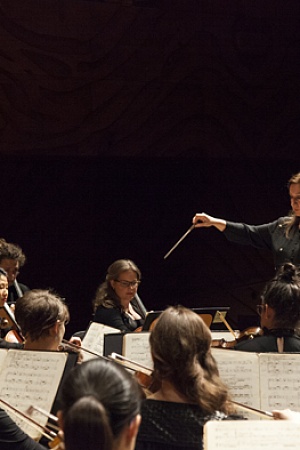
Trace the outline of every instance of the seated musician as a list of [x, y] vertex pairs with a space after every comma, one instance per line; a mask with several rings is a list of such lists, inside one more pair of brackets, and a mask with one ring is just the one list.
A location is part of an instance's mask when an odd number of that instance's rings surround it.
[[181, 448], [186, 450], [197, 449], [202, 450], [202, 442], [203, 426], [207, 420], [214, 419], [236, 418], [236, 416], [227, 416], [231, 409], [228, 390], [219, 377], [217, 365], [211, 353], [211, 332], [198, 314], [182, 306], [168, 307], [159, 317], [150, 335], [150, 345], [154, 366], [154, 379], [159, 386], [158, 390], [144, 400], [141, 411], [142, 420], [137, 439], [136, 450], [175, 450]]
[[[15, 318], [21, 330], [24, 340], [23, 348], [30, 350], [48, 350], [57, 351], [61, 349], [61, 345], [65, 332], [65, 326], [69, 321], [69, 311], [67, 306], [62, 299], [56, 294], [47, 290], [34, 289], [25, 293], [23, 297], [20, 298], [16, 304], [15, 313]], [[79, 338], [72, 338], [73, 343], [80, 345], [81, 342]]]
[[62, 386], [60, 397], [61, 410], [57, 413], [60, 425], [63, 430], [65, 450], [93, 450], [97, 449], [108, 450], [133, 450], [140, 421], [140, 405], [141, 393], [136, 381], [125, 369], [114, 362], [96, 358], [76, 366], [67, 376]]
[[[97, 358], [78, 365], [70, 371], [64, 380], [60, 390], [59, 401], [61, 409], [57, 414], [60, 419], [60, 424], [64, 431], [65, 450], [92, 450], [96, 449], [111, 450], [133, 450], [140, 421], [140, 412], [141, 390], [136, 381], [129, 372], [112, 361]], [[4, 410], [0, 408], [0, 450], [46, 450], [43, 446], [34, 441], [17, 426]]]
[[300, 352], [300, 338], [296, 333], [296, 329], [299, 323], [300, 317], [300, 268], [290, 263], [285, 263], [277, 272], [275, 277], [266, 285], [265, 290], [261, 298], [261, 305], [258, 305], [258, 312], [260, 316], [260, 323], [263, 330], [263, 335], [252, 340], [248, 340], [240, 342], [234, 348], [238, 350], [261, 353], [262, 352]]
[[[0, 348], [21, 348], [21, 344], [17, 343], [9, 343], [5, 340], [5, 336], [6, 336], [8, 332], [12, 330], [12, 328], [9, 324], [9, 317], [7, 313], [7, 309], [9, 309], [7, 304], [8, 292], [8, 281], [6, 272], [0, 267], [0, 313], [1, 311], [0, 318]], [[10, 312], [11, 316], [13, 316], [13, 312]]]
[[[58, 351], [65, 332], [65, 325], [69, 320], [69, 312], [67, 306], [59, 296], [47, 290], [32, 290], [27, 292], [16, 302], [15, 317], [25, 339], [24, 344], [18, 344], [18, 347], [30, 350], [47, 350]], [[1, 450], [45, 450], [45, 448], [33, 440], [19, 428], [16, 424], [7, 414], [4, 410], [0, 408], [0, 446]], [[81, 342], [79, 338], [72, 338], [75, 344], [80, 345]], [[5, 341], [8, 347], [12, 347], [13, 344]], [[0, 284], [2, 274], [0, 272]]]
[[0, 267], [6, 271], [8, 278], [8, 297], [7, 302], [10, 307], [15, 304], [18, 298], [22, 296], [25, 292], [29, 290], [27, 286], [17, 281], [17, 277], [19, 273], [20, 269], [25, 263], [26, 257], [22, 250], [20, 246], [16, 244], [7, 242], [2, 237], [0, 240]]
[[101, 323], [106, 325], [126, 332], [135, 330], [141, 326], [144, 322], [145, 315], [136, 297], [138, 287], [141, 281], [141, 273], [139, 269], [133, 261], [124, 259], [120, 259], [111, 264], [108, 268], [105, 282], [102, 283], [97, 290], [95, 298], [93, 302], [94, 312], [93, 321]]

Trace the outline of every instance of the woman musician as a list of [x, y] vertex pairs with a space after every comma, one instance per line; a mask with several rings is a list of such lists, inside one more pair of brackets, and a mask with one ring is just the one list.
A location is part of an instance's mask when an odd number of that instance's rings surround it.
[[[227, 418], [232, 409], [227, 388], [219, 377], [217, 365], [211, 353], [211, 332], [198, 314], [182, 306], [168, 307], [159, 317], [150, 335], [150, 345], [154, 366], [154, 379], [158, 385], [158, 390], [143, 402], [141, 411], [142, 419], [140, 430], [137, 439], [136, 450], [175, 450], [181, 448], [189, 450], [195, 449], [202, 450], [202, 439], [203, 427], [206, 421], [211, 419], [218, 420]], [[229, 416], [233, 419], [237, 416]]]
[[8, 293], [8, 279], [7, 274], [4, 269], [0, 268], [0, 348], [20, 348], [22, 347], [18, 340], [14, 340], [14, 343], [8, 343], [5, 339], [6, 335], [12, 330], [16, 330], [18, 327], [16, 323], [13, 311], [10, 308], [7, 303]]
[[138, 287], [141, 282], [141, 273], [139, 269], [133, 261], [125, 259], [120, 259], [111, 264], [108, 268], [105, 281], [101, 284], [97, 290], [95, 298], [93, 302], [94, 310], [94, 314], [93, 321], [101, 323], [126, 332], [135, 330], [143, 325], [146, 312], [145, 308], [141, 301], [137, 295]]

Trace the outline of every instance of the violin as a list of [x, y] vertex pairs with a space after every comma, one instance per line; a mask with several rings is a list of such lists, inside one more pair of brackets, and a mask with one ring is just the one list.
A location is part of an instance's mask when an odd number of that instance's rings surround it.
[[235, 347], [235, 345], [242, 341], [255, 338], [263, 335], [263, 331], [260, 327], [256, 326], [258, 327], [249, 327], [247, 328], [243, 331], [236, 331], [235, 334], [235, 339], [228, 341], [222, 338], [220, 339], [213, 339], [211, 345], [212, 347], [225, 348], [231, 348]]
[[219, 317], [233, 336], [235, 338], [229, 342], [224, 339], [213, 339], [211, 345], [212, 347], [227, 348], [234, 348], [237, 343], [263, 335], [263, 331], [260, 327], [256, 326], [247, 328], [243, 331], [234, 331], [229, 324], [221, 312], [217, 311]]
[[3, 328], [7, 328], [10, 327], [11, 329], [6, 334], [4, 338], [7, 342], [19, 343], [23, 343], [25, 339], [24, 338], [21, 331], [20, 327], [16, 321], [13, 313], [11, 309], [7, 303], [4, 303], [4, 304], [0, 309], [1, 324]]

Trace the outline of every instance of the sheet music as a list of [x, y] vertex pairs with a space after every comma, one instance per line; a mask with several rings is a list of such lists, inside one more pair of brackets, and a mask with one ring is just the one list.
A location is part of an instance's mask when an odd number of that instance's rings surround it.
[[2, 349], [0, 349], [0, 370], [1, 372], [1, 368], [4, 363], [5, 359], [7, 355], [8, 350], [4, 348]]
[[[82, 341], [82, 346], [94, 352], [103, 356], [104, 350], [104, 335], [112, 333], [121, 333], [120, 329], [113, 328], [100, 323], [95, 322], [91, 322], [87, 331]], [[97, 357], [96, 356], [83, 351], [83, 361], [90, 359]]]
[[[260, 386], [259, 359], [259, 355], [255, 353], [246, 352], [224, 349], [212, 348], [212, 353], [217, 362], [221, 378], [228, 387], [233, 400], [258, 409], [261, 409], [260, 404]], [[243, 416], [254, 419], [253, 415], [243, 411]]]
[[261, 397], [261, 409], [267, 410], [271, 411], [275, 409], [282, 409], [289, 408], [293, 410], [300, 411], [300, 354], [275, 354], [260, 354], [260, 375]]
[[[67, 359], [67, 354], [60, 352], [49, 352], [21, 350], [15, 350], [11, 349], [6, 352], [6, 357], [2, 363], [0, 375], [0, 398], [24, 413], [31, 405], [38, 406], [50, 412], [52, 405], [54, 401], [65, 366]], [[6, 409], [8, 413], [19, 426], [28, 434], [35, 439], [40, 437], [39, 433], [21, 419], [17, 419], [10, 410]], [[37, 421], [43, 425], [47, 424], [47, 418], [37, 412], [33, 417]], [[1, 360], [3, 357], [3, 352], [1, 352]]]
[[204, 450], [282, 450], [286, 449], [293, 450], [299, 449], [300, 435], [300, 425], [291, 421], [285, 420], [279, 421], [269, 420], [256, 421], [258, 420], [246, 421], [211, 421], [206, 423], [204, 427]]
[[149, 340], [150, 332], [141, 332], [137, 333], [127, 333], [123, 338], [123, 349], [122, 353], [125, 357], [141, 364], [151, 369], [153, 368], [153, 364], [151, 356], [150, 345]]

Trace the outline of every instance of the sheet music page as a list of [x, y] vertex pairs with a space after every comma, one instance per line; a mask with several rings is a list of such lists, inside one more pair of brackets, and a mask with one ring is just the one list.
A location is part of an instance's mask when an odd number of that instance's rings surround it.
[[[255, 353], [245, 352], [227, 349], [212, 348], [212, 353], [216, 360], [218, 365], [220, 376], [229, 389], [232, 399], [240, 403], [259, 409], [261, 409], [260, 400], [260, 393], [259, 382], [260, 378], [259, 367], [259, 355]], [[242, 411], [241, 413], [243, 416], [253, 420], [258, 418], [252, 414]]]
[[[10, 349], [1, 368], [0, 377], [0, 398], [24, 413], [31, 406], [37, 406], [50, 412], [52, 405], [54, 401], [65, 366], [67, 359], [67, 354], [62, 352], [55, 352], [20, 350]], [[22, 419], [19, 419], [7, 408], [8, 413], [19, 426], [34, 439], [41, 437], [37, 430], [25, 423]], [[38, 422], [44, 426], [47, 422], [47, 417], [38, 413], [34, 413], [33, 418]], [[5, 405], [0, 405], [5, 409]]]
[[205, 424], [204, 429], [204, 450], [282, 450], [286, 449], [293, 450], [299, 449], [300, 435], [300, 424], [286, 420], [258, 420], [242, 421], [210, 421]]
[[[82, 346], [94, 352], [103, 356], [104, 350], [104, 335], [111, 333], [121, 333], [120, 329], [113, 328], [100, 323], [95, 322], [91, 322], [87, 331], [82, 341]], [[90, 359], [98, 357], [89, 353], [82, 351], [84, 361]]]
[[8, 349], [2, 348], [4, 349], [0, 349], [0, 370], [1, 372], [1, 368], [4, 363], [5, 359], [7, 355]]
[[128, 333], [124, 335], [123, 340], [123, 349], [122, 353], [125, 357], [141, 364], [151, 369], [153, 368], [153, 364], [151, 356], [150, 345], [149, 340], [150, 332], [138, 332], [136, 333]]
[[261, 410], [262, 409], [271, 411], [275, 409], [282, 409], [289, 408], [293, 410], [300, 411], [300, 354], [290, 354], [266, 353], [264, 354], [259, 354], [260, 362]]

